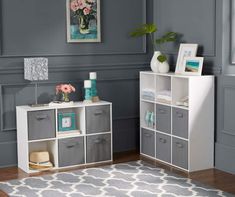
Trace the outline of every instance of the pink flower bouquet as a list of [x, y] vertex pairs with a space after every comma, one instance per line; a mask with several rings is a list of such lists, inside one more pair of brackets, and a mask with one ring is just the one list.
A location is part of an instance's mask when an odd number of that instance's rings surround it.
[[56, 86], [56, 94], [57, 94], [61, 93], [63, 97], [63, 101], [68, 102], [69, 102], [69, 94], [76, 91], [76, 89], [70, 84], [60, 84]]
[[72, 12], [72, 17], [77, 18], [79, 22], [79, 29], [81, 34], [85, 34], [89, 33], [89, 25], [90, 21], [96, 19], [97, 9], [97, 2], [94, 0], [70, 0], [70, 9]]

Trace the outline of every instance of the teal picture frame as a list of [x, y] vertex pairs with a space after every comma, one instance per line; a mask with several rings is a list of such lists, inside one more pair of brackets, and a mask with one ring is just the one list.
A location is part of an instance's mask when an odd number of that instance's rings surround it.
[[72, 112], [68, 113], [58, 113], [58, 132], [63, 132], [75, 130], [77, 129], [76, 126], [76, 114]]

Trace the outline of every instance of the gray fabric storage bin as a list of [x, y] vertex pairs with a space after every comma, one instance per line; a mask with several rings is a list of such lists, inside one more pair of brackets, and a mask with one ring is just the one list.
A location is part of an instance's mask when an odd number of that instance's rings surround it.
[[102, 106], [94, 106], [86, 107], [86, 133], [89, 134], [94, 133], [109, 132], [110, 130], [110, 105], [104, 105]]
[[141, 153], [145, 154], [152, 157], [155, 157], [155, 132], [150, 130], [142, 129], [141, 132]]
[[184, 169], [188, 169], [188, 142], [184, 140], [176, 138], [173, 137], [172, 146], [172, 163], [177, 166], [184, 168]]
[[156, 133], [156, 158], [167, 162], [170, 163], [171, 161], [171, 136], [163, 135], [165, 134]]
[[28, 112], [28, 139], [30, 140], [34, 140], [50, 138], [55, 138], [55, 111], [53, 110], [44, 110], [40, 111], [32, 111]]
[[183, 109], [175, 108], [173, 108], [173, 112], [172, 116], [173, 120], [172, 119], [173, 124], [172, 129], [172, 134], [174, 135], [188, 139], [188, 111]]
[[85, 160], [84, 159], [84, 137], [74, 137], [76, 138], [72, 138], [60, 139], [58, 142], [58, 151], [59, 167], [71, 166], [73, 165], [84, 164]]
[[95, 162], [111, 160], [111, 134], [101, 134], [97, 135], [87, 136], [86, 143], [87, 141], [86, 147], [87, 155], [86, 160], [87, 158], [87, 163], [91, 163]]
[[163, 105], [161, 105], [157, 104], [156, 107], [156, 129], [159, 131], [167, 133], [169, 133], [170, 135], [171, 131], [171, 107]]

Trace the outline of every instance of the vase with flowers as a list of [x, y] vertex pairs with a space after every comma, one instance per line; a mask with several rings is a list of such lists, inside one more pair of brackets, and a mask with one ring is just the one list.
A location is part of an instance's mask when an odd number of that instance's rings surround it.
[[150, 36], [153, 49], [154, 53], [150, 64], [152, 71], [158, 73], [158, 72], [162, 73], [166, 73], [169, 72], [170, 67], [169, 66], [166, 55], [159, 51], [156, 51], [157, 45], [158, 45], [160, 50], [163, 50], [163, 44], [168, 42], [172, 42], [176, 41], [177, 35], [177, 33], [173, 32], [167, 32], [161, 37], [155, 40], [154, 41], [153, 35], [158, 29], [156, 25], [154, 24], [143, 24], [142, 26], [134, 30], [130, 35], [133, 37], [137, 37], [141, 36], [148, 35]]
[[79, 30], [81, 34], [86, 34], [90, 33], [89, 25], [91, 20], [94, 19], [96, 19], [96, 12], [97, 14], [96, 6], [97, 8], [96, 1], [94, 0], [70, 0], [70, 9], [72, 10], [72, 14], [78, 21], [79, 26]]
[[57, 95], [60, 94], [62, 95], [62, 101], [65, 102], [70, 102], [69, 95], [71, 93], [76, 91], [76, 89], [70, 84], [60, 84], [56, 86], [56, 93]]

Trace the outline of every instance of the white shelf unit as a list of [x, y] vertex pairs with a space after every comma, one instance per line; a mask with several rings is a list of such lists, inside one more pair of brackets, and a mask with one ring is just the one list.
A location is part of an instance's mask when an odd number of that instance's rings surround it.
[[[106, 162], [112, 162], [113, 158], [112, 127], [112, 103], [104, 101], [89, 104], [81, 102], [74, 102], [74, 104], [37, 107], [23, 106], [16, 106], [17, 116], [17, 141], [18, 163], [18, 167], [27, 173], [35, 173], [40, 171], [29, 168], [29, 156], [31, 152], [40, 151], [48, 151], [50, 156], [50, 161], [53, 165], [52, 170], [91, 164]], [[58, 126], [59, 120], [58, 115], [59, 113], [66, 114], [71, 113], [75, 113], [75, 120], [76, 130], [60, 132]]]
[[[212, 168], [214, 167], [214, 76], [190, 76], [178, 75], [171, 73], [164, 74], [142, 71], [144, 72], [140, 72], [140, 151], [141, 155], [154, 159], [178, 168], [185, 171], [190, 172]], [[154, 111], [154, 126], [148, 123], [150, 119], [146, 116], [146, 112], [152, 110]], [[171, 99], [159, 101], [157, 98], [159, 93], [167, 91], [167, 94]], [[188, 105], [177, 105], [180, 100], [188, 96]], [[151, 91], [149, 95], [154, 95], [154, 98], [146, 96], [146, 89]], [[151, 93], [153, 89], [155, 93]]]

